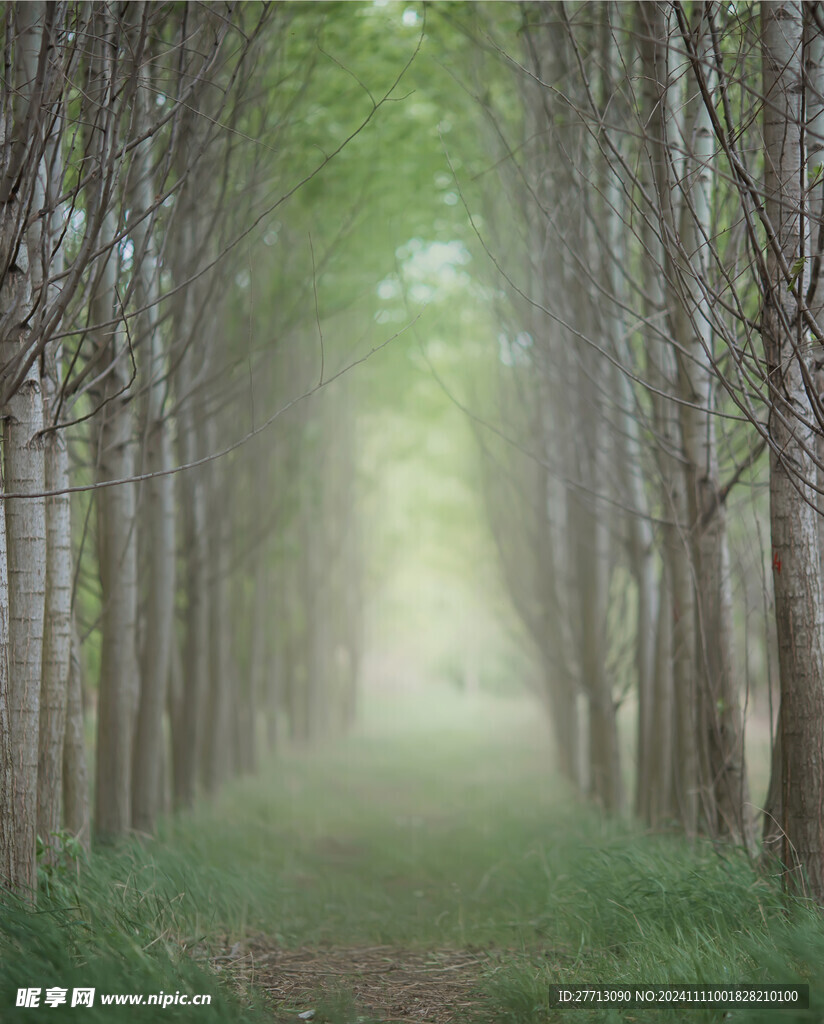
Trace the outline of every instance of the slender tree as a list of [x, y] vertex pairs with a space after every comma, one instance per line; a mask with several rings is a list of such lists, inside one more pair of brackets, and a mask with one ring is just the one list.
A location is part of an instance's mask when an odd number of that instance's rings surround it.
[[[44, 134], [43, 99], [44, 80], [37, 71], [46, 51], [44, 45], [45, 4], [18, 5], [12, 14], [15, 75], [13, 115], [4, 144], [4, 168], [0, 185], [2, 277], [0, 340], [0, 361], [4, 368], [0, 385], [3, 391], [3, 474], [6, 493], [42, 495], [46, 481], [43, 445], [43, 390], [39, 363], [27, 358], [38, 338], [32, 338], [29, 325], [34, 313], [33, 263], [26, 229], [29, 205], [35, 196]], [[12, 751], [12, 843], [10, 876], [22, 889], [32, 891], [35, 885], [35, 840], [37, 821], [37, 776], [46, 577], [46, 517], [43, 497], [4, 500], [6, 557], [1, 571], [7, 572], [8, 610], [9, 718]]]
[[811, 422], [809, 390], [811, 354], [800, 300], [809, 278], [803, 268], [808, 250], [803, 192], [804, 149], [803, 128], [803, 11], [800, 2], [768, 2], [762, 8], [765, 176], [764, 183], [765, 211], [769, 234], [766, 255], [767, 278], [761, 325], [770, 383], [770, 510], [772, 557], [780, 667], [781, 699], [773, 764], [776, 779], [765, 825], [765, 838], [774, 843], [795, 887], [806, 886], [817, 900], [824, 900], [824, 853], [822, 839], [823, 776], [819, 743], [824, 723], [824, 609], [822, 605], [819, 538], [814, 486], [815, 429]]

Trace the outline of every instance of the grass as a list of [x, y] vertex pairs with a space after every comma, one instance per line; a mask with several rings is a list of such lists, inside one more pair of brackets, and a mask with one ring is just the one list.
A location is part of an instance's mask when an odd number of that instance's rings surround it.
[[[223, 981], [208, 969], [208, 952], [261, 933], [282, 948], [390, 945], [409, 950], [458, 948], [493, 951], [481, 983], [486, 998], [477, 1020], [516, 1024], [563, 1019], [546, 1004], [549, 983], [813, 982], [811, 1011], [735, 1011], [737, 1020], [817, 1021], [824, 1019], [819, 979], [824, 958], [824, 920], [817, 910], [781, 895], [771, 879], [759, 877], [741, 852], [703, 843], [691, 847], [675, 836], [650, 835], [627, 823], [610, 823], [575, 802], [551, 771], [546, 735], [533, 707], [517, 699], [470, 698], [434, 690], [426, 707], [398, 695], [373, 704], [358, 735], [315, 752], [283, 754], [256, 779], [234, 783], [215, 801], [163, 824], [156, 839], [97, 854], [77, 873], [71, 865], [58, 873], [35, 913], [7, 898], [0, 922], [0, 1020], [33, 1021], [77, 1014], [84, 1021], [136, 1020], [257, 1021], [273, 1019], [259, 995], [235, 980]], [[211, 1007], [16, 1009], [14, 1003], [18, 987], [82, 986], [105, 992], [211, 993]], [[720, 1011], [576, 1011], [573, 1024], [594, 1020], [722, 1020]], [[357, 1018], [344, 992], [338, 1009], [328, 1012], [340, 1024]]]

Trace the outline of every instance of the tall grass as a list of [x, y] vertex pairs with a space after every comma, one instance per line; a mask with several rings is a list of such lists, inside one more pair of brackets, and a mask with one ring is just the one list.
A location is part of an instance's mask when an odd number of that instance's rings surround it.
[[[7, 896], [0, 910], [0, 1020], [41, 1021], [66, 1013], [88, 1021], [126, 1020], [257, 1021], [272, 1018], [255, 995], [227, 984], [208, 969], [208, 951], [261, 932], [280, 947], [393, 945], [406, 948], [469, 947], [489, 952], [478, 1020], [520, 1023], [572, 1018], [570, 1024], [592, 1020], [721, 1020], [716, 1011], [626, 1011], [624, 1018], [601, 1011], [551, 1011], [546, 997], [549, 983], [811, 982], [812, 1011], [734, 1012], [737, 1020], [822, 1021], [818, 982], [824, 963], [824, 922], [818, 910], [783, 895], [773, 879], [759, 875], [742, 852], [645, 832], [627, 823], [606, 823], [594, 810], [578, 805], [550, 771], [546, 736], [534, 710], [519, 700], [471, 700], [440, 692], [424, 711], [398, 696], [372, 712], [358, 736], [317, 751], [282, 755], [257, 779], [234, 783], [214, 802], [163, 824], [155, 841], [132, 841], [56, 872], [35, 911]], [[16, 1009], [13, 1002], [18, 987], [91, 986], [103, 992], [180, 992], [213, 994], [209, 1008]], [[329, 1020], [354, 1020], [355, 1011], [344, 1000]]]

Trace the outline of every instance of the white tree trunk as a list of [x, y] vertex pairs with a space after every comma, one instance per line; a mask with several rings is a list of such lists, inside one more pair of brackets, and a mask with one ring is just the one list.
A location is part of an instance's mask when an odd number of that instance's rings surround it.
[[[62, 828], [61, 805], [63, 786], [63, 751], [71, 653], [71, 619], [72, 571], [69, 461], [67, 440], [64, 431], [55, 429], [62, 378], [62, 342], [49, 339], [44, 350], [42, 379], [44, 410], [45, 486], [47, 491], [64, 491], [46, 499], [47, 554], [43, 670], [39, 733], [38, 792], [38, 834], [45, 846], [47, 858], [53, 859], [58, 851], [54, 836]], [[63, 186], [59, 143], [47, 144], [45, 160], [41, 162], [37, 206], [52, 212], [50, 218], [37, 218], [29, 233], [33, 263], [33, 285], [48, 305], [58, 297], [59, 288], [54, 282], [62, 271], [64, 263], [60, 241], [63, 237], [65, 212], [56, 208], [56, 200]], [[64, 112], [60, 107], [56, 112], [59, 124]]]
[[[14, 743], [16, 826], [21, 868], [20, 882], [23, 887], [33, 887], [35, 880], [34, 860], [37, 811], [37, 775], [41, 679], [42, 673], [46, 561], [46, 524], [44, 500], [18, 498], [5, 501], [10, 618], [9, 625], [11, 724]], [[7, 493], [42, 493], [45, 487], [45, 475], [42, 434], [43, 422], [42, 392], [39, 367], [35, 364], [6, 406], [3, 432], [4, 480]], [[21, 338], [3, 340], [1, 359], [6, 362], [28, 345], [26, 335]]]
[[[8, 604], [2, 609], [8, 613], [9, 690], [9, 723], [12, 741], [12, 870], [8, 873], [22, 890], [34, 893], [36, 882], [37, 771], [41, 680], [42, 672], [46, 558], [46, 524], [44, 498], [19, 498], [4, 500], [8, 579]], [[0, 387], [9, 384], [9, 371], [32, 344], [28, 323], [33, 309], [31, 268], [24, 226], [25, 215], [18, 192], [3, 196], [0, 211], [0, 260], [10, 267], [0, 288], [3, 328], [0, 338]], [[38, 363], [34, 363], [2, 410], [4, 493], [43, 493], [45, 483], [42, 388]], [[32, 96], [41, 41], [44, 4], [18, 5], [15, 11], [17, 34], [15, 58], [19, 100]]]
[[[61, 828], [61, 805], [64, 737], [71, 654], [71, 614], [72, 568], [70, 499], [67, 492], [46, 498], [47, 549], [43, 675], [39, 736], [38, 801], [38, 832], [49, 849], [53, 844], [51, 838]], [[65, 435], [52, 429], [45, 437], [45, 488], [49, 491], [67, 490], [69, 484], [68, 450]], [[48, 424], [55, 407], [61, 376], [59, 355], [50, 345], [46, 353], [44, 379], [44, 408]]]

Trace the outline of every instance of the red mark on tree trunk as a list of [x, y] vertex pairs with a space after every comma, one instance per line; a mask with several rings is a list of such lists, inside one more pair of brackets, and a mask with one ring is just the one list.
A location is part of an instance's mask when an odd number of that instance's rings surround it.
[[774, 551], [773, 556], [772, 566], [776, 573], [781, 573], [781, 560], [779, 555], [777, 551]]

